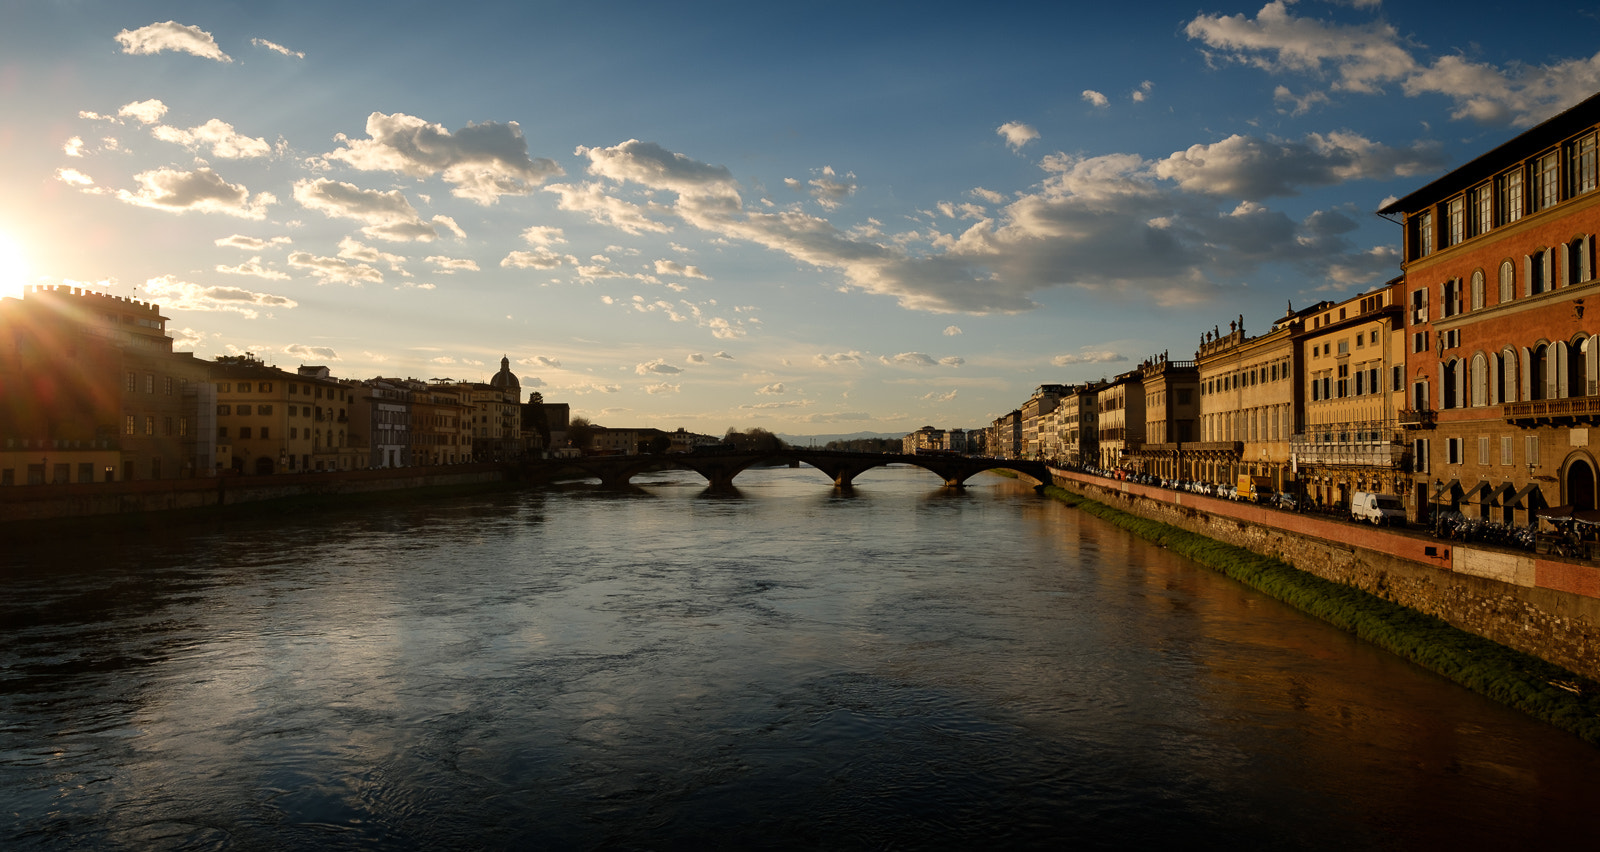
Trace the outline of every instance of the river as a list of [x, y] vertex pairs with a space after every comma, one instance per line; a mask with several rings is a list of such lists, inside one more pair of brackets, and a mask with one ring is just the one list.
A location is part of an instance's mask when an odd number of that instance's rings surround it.
[[1416, 668], [1157, 547], [990, 474], [953, 493], [920, 468], [876, 469], [843, 493], [811, 468], [746, 471], [735, 494], [709, 494], [693, 473], [649, 474], [624, 494], [585, 485], [243, 518], [148, 533], [5, 545], [0, 562], [0, 845], [7, 849], [433, 849], [974, 848], [1386, 849], [1591, 847], [1600, 830], [1600, 750]]

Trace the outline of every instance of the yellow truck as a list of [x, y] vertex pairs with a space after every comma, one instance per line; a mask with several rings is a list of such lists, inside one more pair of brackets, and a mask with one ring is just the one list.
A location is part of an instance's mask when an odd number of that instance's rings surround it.
[[1269, 501], [1274, 493], [1271, 478], [1264, 476], [1240, 475], [1237, 480], [1236, 489], [1234, 499], [1242, 502], [1263, 503]]

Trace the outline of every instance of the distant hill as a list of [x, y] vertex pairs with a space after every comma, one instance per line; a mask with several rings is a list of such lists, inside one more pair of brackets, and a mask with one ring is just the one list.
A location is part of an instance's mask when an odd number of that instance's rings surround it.
[[901, 439], [907, 432], [886, 433], [862, 431], [844, 434], [795, 435], [782, 433], [776, 433], [778, 438], [795, 447], [807, 447], [813, 444], [820, 447], [832, 441], [870, 438], [887, 439]]

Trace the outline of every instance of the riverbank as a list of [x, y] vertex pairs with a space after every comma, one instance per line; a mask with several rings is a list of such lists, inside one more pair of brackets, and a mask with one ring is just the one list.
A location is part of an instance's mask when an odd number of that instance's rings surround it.
[[1331, 624], [1459, 684], [1569, 732], [1593, 745], [1600, 746], [1600, 684], [1552, 663], [1450, 625], [1443, 620], [1349, 586], [1299, 570], [1277, 559], [1125, 511], [1053, 484], [1042, 491], [1051, 498], [1101, 518]]

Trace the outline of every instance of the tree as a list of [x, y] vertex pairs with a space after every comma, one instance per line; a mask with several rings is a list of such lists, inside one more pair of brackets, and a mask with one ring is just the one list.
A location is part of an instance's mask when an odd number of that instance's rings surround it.
[[566, 434], [570, 446], [583, 450], [589, 449], [595, 432], [595, 425], [585, 417], [578, 416], [572, 418], [569, 423]]
[[760, 427], [755, 427], [746, 432], [741, 432], [730, 426], [724, 438], [724, 442], [743, 452], [775, 452], [787, 448], [786, 444], [774, 434]]

